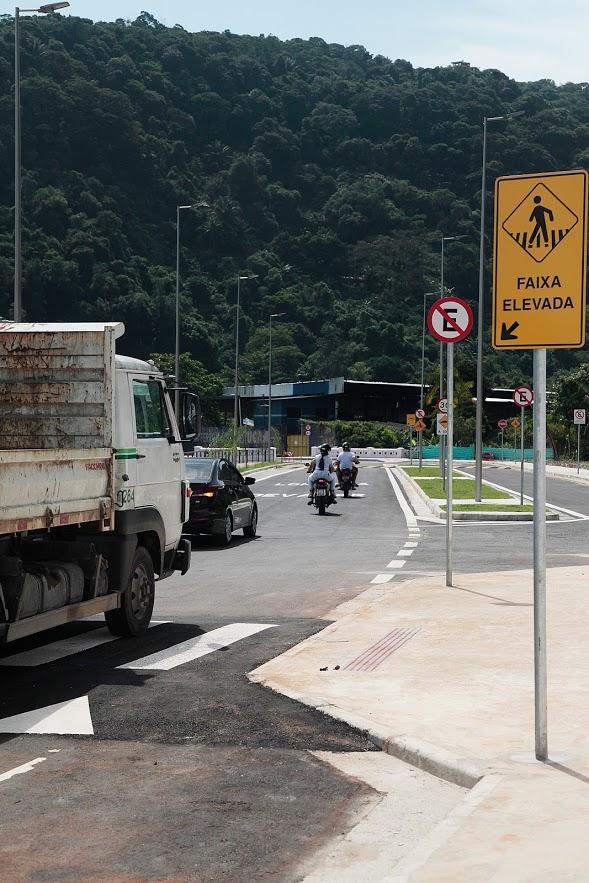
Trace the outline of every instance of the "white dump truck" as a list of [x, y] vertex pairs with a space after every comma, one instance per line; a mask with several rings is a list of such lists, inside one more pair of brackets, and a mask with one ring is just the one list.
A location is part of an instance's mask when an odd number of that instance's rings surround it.
[[0, 643], [6, 643], [72, 620], [104, 613], [108, 627], [117, 635], [135, 636], [148, 628], [154, 603], [155, 583], [177, 571], [185, 574], [190, 565], [190, 543], [181, 536], [188, 509], [188, 486], [185, 480], [183, 449], [163, 376], [152, 364], [115, 354], [115, 342], [125, 332], [122, 323], [44, 324], [0, 322]]

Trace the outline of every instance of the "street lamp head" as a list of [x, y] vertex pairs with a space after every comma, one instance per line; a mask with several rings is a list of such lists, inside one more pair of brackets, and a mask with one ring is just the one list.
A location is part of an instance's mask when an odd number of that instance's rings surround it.
[[250, 274], [244, 275], [240, 274], [238, 278], [241, 280], [253, 279], [258, 278], [258, 274], [248, 273]]
[[485, 117], [486, 122], [504, 121], [508, 121], [526, 114], [524, 110], [519, 111], [514, 111], [504, 115], [493, 117]]
[[270, 314], [270, 319], [281, 317], [287, 314], [285, 312], [281, 312], [281, 313]]
[[446, 236], [442, 236], [442, 241], [445, 242], [459, 240], [463, 239], [468, 237], [468, 234], [458, 234], [460, 235]]
[[54, 3], [44, 4], [38, 8], [38, 12], [46, 14], [50, 14], [55, 12], [61, 9], [66, 8], [70, 6], [70, 2], [56, 2]]

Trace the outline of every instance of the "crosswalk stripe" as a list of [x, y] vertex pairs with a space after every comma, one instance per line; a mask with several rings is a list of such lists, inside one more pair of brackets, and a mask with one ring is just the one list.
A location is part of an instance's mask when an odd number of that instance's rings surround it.
[[388, 568], [399, 569], [403, 567], [406, 563], [406, 561], [405, 560], [393, 559], [393, 560], [389, 562], [387, 566]]
[[[53, 662], [59, 659], [85, 651], [119, 639], [105, 627], [86, 632], [58, 641], [0, 659], [0, 666], [34, 667]], [[150, 629], [167, 621], [154, 621], [150, 625]]]
[[146, 670], [162, 670], [167, 671], [216, 651], [266, 629], [278, 627], [274, 624], [248, 623], [234, 623], [210, 631], [169, 648], [117, 667], [121, 669]]
[[381, 584], [386, 583], [392, 580], [395, 576], [395, 574], [379, 573], [371, 581], [372, 584]]

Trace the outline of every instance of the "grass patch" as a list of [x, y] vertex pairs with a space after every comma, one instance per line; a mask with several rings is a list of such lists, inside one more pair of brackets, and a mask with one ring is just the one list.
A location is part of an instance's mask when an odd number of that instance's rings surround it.
[[[512, 512], [529, 513], [533, 512], [533, 505], [529, 504], [519, 505], [511, 505], [499, 504], [491, 506], [487, 505], [483, 506], [479, 504], [462, 504], [458, 503], [453, 505], [453, 511], [468, 512]], [[444, 511], [447, 509], [446, 505], [443, 505], [439, 508]]]
[[[419, 479], [418, 477], [417, 481], [422, 490], [432, 499], [443, 499], [447, 493], [443, 486], [441, 479]], [[453, 499], [474, 499], [475, 495], [475, 483], [474, 479], [462, 479], [453, 483]], [[482, 495], [483, 499], [509, 499], [513, 496], [488, 485], [482, 484]]]
[[269, 461], [265, 462], [261, 462], [247, 465], [241, 464], [236, 464], [239, 471], [245, 474], [256, 470], [273, 466], [279, 466], [281, 462], [277, 461]]
[[[413, 478], [440, 478], [439, 467], [435, 466], [423, 466], [420, 470], [419, 466], [403, 466], [401, 469]], [[455, 474], [454, 472], [455, 477], [460, 477]]]

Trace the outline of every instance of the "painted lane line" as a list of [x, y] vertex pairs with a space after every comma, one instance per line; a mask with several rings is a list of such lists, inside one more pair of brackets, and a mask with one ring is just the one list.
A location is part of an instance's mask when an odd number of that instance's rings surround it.
[[[36, 667], [41, 665], [50, 663], [68, 656], [74, 655], [120, 639], [104, 627], [74, 636], [0, 659], [0, 666]], [[154, 621], [150, 623], [150, 629], [160, 624], [164, 624], [169, 621]]]
[[379, 573], [371, 581], [372, 584], [380, 584], [387, 583], [392, 580], [395, 576], [395, 574]]
[[277, 627], [277, 624], [245, 623], [234, 623], [213, 630], [159, 652], [150, 655], [117, 667], [119, 669], [148, 670], [160, 670], [167, 671], [224, 648], [234, 643], [264, 630]]
[[398, 559], [394, 559], [388, 563], [387, 567], [393, 569], [398, 569], [402, 568], [406, 564], [406, 560], [400, 560], [397, 558]]
[[417, 525], [417, 519], [404, 497], [397, 480], [393, 475], [391, 469], [387, 468], [385, 470], [388, 476], [397, 500], [405, 518], [406, 523], [409, 528]]
[[48, 759], [44, 757], [38, 757], [27, 763], [21, 765], [5, 772], [0, 774], [0, 782], [7, 781], [15, 776], [20, 775], [33, 770], [35, 766]]
[[404, 548], [410, 549], [414, 549], [418, 547], [418, 543], [416, 542], [406, 542]]
[[414, 549], [409, 549], [405, 548], [400, 550], [397, 554], [398, 557], [409, 557], [414, 553]]
[[[546, 508], [562, 512], [578, 520], [589, 520], [589, 516], [563, 507], [552, 503], [546, 502]], [[488, 480], [484, 478], [483, 483], [489, 486], [506, 492], [513, 496], [518, 497], [518, 492], [506, 487]], [[523, 499], [529, 502], [533, 503], [533, 496], [524, 494]], [[473, 478], [470, 475], [468, 477]]]
[[90, 711], [88, 695], [57, 704], [35, 709], [0, 720], [0, 733], [26, 734], [95, 735]]

